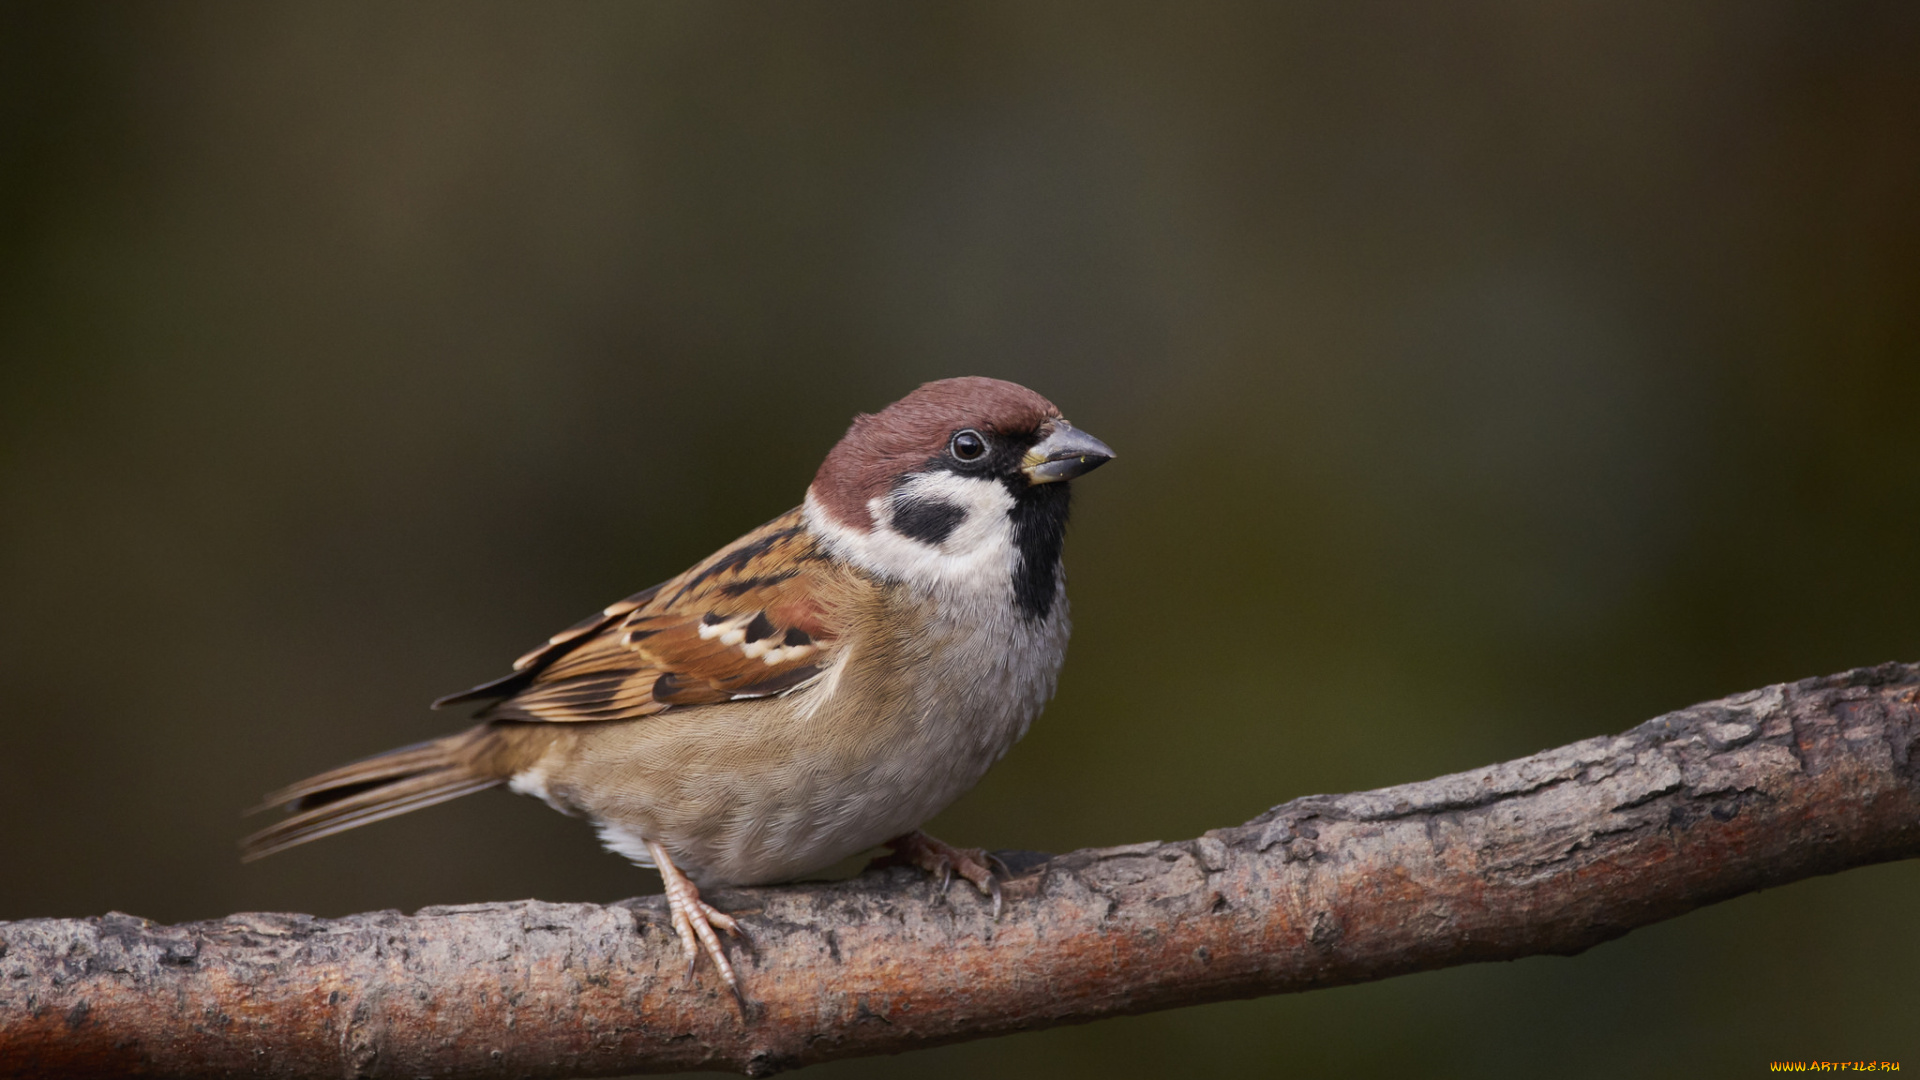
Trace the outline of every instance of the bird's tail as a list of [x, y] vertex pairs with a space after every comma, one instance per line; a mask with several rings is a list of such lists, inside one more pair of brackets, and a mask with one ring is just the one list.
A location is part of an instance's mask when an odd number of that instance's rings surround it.
[[537, 760], [546, 741], [528, 737], [547, 725], [485, 724], [461, 733], [393, 750], [328, 771], [271, 793], [251, 813], [283, 806], [292, 815], [241, 840], [242, 861], [251, 861], [317, 839], [502, 784], [516, 772]]

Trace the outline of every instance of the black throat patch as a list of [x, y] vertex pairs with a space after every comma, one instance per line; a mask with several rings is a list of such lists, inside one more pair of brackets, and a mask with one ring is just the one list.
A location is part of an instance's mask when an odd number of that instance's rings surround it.
[[1030, 620], [1044, 619], [1050, 613], [1057, 591], [1064, 540], [1070, 507], [1069, 482], [1029, 485], [1023, 477], [1008, 478], [1007, 485], [1014, 495], [1014, 505], [1011, 511], [1014, 542], [1020, 555], [1012, 581], [1016, 603], [1024, 617]]

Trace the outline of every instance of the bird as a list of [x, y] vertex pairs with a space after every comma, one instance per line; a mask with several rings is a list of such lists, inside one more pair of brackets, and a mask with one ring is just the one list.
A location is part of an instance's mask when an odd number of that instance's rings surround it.
[[282, 808], [290, 814], [240, 842], [246, 860], [499, 785], [591, 822], [607, 849], [660, 873], [689, 978], [704, 954], [737, 1000], [746, 1001], [719, 933], [751, 942], [737, 920], [703, 900], [700, 889], [783, 882], [882, 846], [949, 883], [957, 872], [1001, 908], [1000, 884], [983, 851], [949, 846], [918, 827], [967, 791], [1022, 737], [1054, 692], [1071, 631], [1061, 558], [1073, 480], [1115, 457], [1108, 445], [1072, 425], [1046, 397], [1013, 382], [974, 376], [930, 381], [874, 414], [858, 415], [818, 469], [801, 504], [732, 542], [677, 576], [605, 607], [517, 659], [507, 675], [435, 701], [434, 708], [477, 703], [476, 727], [339, 767], [268, 794], [256, 810]]

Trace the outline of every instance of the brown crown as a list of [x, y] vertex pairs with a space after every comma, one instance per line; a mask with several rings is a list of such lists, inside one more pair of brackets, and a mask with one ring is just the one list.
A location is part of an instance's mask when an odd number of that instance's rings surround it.
[[960, 377], [927, 383], [877, 413], [857, 415], [847, 433], [830, 452], [815, 477], [810, 491], [840, 525], [864, 531], [871, 527], [866, 502], [885, 492], [900, 475], [920, 469], [929, 459], [943, 452], [953, 432], [970, 427], [991, 434], [1032, 434], [1046, 421], [1061, 415], [1046, 398], [1016, 383], [984, 377]]

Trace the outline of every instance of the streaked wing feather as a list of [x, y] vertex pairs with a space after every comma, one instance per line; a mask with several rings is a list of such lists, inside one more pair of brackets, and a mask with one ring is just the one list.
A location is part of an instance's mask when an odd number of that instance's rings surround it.
[[796, 510], [755, 530], [678, 577], [562, 632], [523, 660], [524, 670], [488, 686], [512, 683], [504, 697], [481, 712], [482, 717], [531, 721], [584, 722], [636, 718], [672, 707], [774, 695], [797, 688], [827, 669], [838, 641], [830, 626], [824, 584], [830, 565], [820, 557]]
[[508, 698], [530, 684], [546, 666], [587, 640], [589, 636], [654, 599], [661, 590], [672, 581], [653, 586], [605, 608], [599, 612], [550, 637], [547, 642], [515, 660], [510, 673], [466, 690], [436, 699], [429, 707], [436, 709], [459, 703]]

